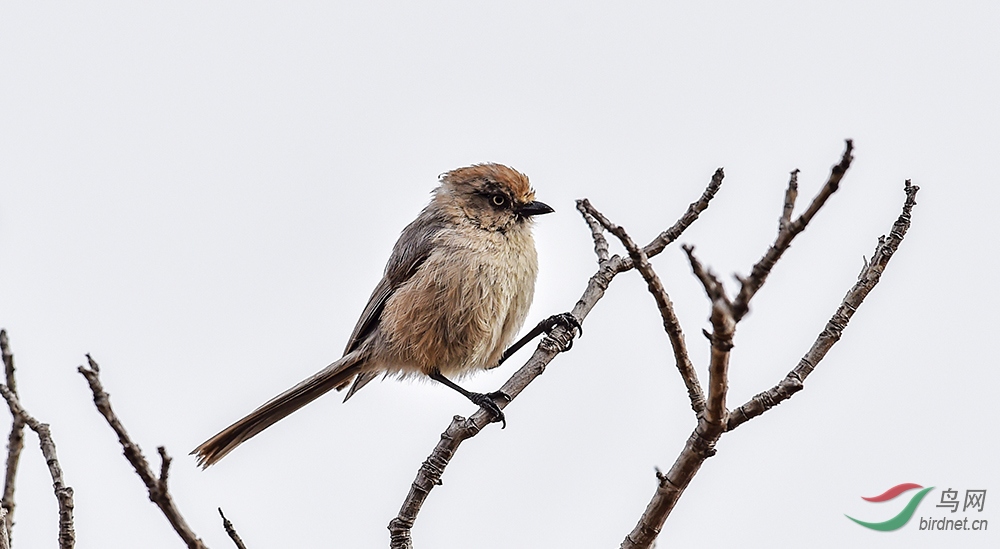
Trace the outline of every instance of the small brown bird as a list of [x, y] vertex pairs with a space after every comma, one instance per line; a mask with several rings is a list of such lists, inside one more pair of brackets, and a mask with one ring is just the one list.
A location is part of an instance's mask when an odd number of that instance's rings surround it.
[[350, 385], [345, 401], [378, 375], [427, 376], [460, 392], [474, 403], [493, 412], [495, 421], [504, 421], [503, 414], [493, 399], [507, 397], [501, 393], [480, 394], [467, 391], [451, 381], [475, 371], [495, 367], [529, 340], [561, 324], [571, 331], [581, 326], [569, 313], [550, 317], [508, 349], [523, 322], [532, 301], [537, 270], [537, 256], [531, 232], [532, 216], [553, 212], [552, 208], [537, 200], [526, 176], [504, 165], [488, 163], [453, 170], [442, 175], [431, 200], [418, 217], [403, 230], [386, 265], [384, 275], [373, 292], [349, 340], [342, 358], [272, 399], [193, 450], [201, 467], [211, 466], [243, 442], [332, 389], [342, 390]]

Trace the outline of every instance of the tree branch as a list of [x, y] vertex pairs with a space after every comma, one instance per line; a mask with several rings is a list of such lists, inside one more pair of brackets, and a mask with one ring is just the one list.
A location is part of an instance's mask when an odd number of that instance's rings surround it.
[[0, 549], [10, 549], [10, 539], [7, 520], [8, 512], [6, 508], [0, 508]]
[[[434, 486], [441, 484], [441, 476], [460, 445], [463, 441], [476, 435], [493, 420], [491, 413], [480, 410], [467, 419], [456, 415], [441, 437], [431, 454], [421, 466], [398, 515], [388, 525], [391, 549], [412, 549], [411, 529], [422, 506]], [[547, 336], [542, 339], [531, 358], [502, 386], [501, 391], [510, 397], [510, 401], [501, 401], [497, 403], [500, 408], [504, 408], [537, 377], [543, 373], [546, 367], [564, 347], [573, 335], [559, 325]], [[631, 259], [616, 256], [603, 260], [602, 249], [606, 248], [606, 241], [602, 247], [603, 235], [587, 220], [595, 240], [595, 251], [601, 264], [598, 271], [591, 277], [583, 294], [570, 313], [582, 324], [589, 313], [603, 296], [613, 278], [619, 273], [633, 268]], [[686, 213], [669, 229], [660, 235], [643, 250], [649, 258], [657, 254], [667, 245], [675, 240], [706, 208], [721, 185], [723, 174], [720, 168], [700, 199], [690, 205]]]
[[584, 199], [575, 201], [577, 208], [583, 216], [586, 223], [590, 227], [595, 246], [594, 248], [597, 260], [599, 266], [609, 260], [609, 250], [608, 243], [603, 234], [603, 228], [600, 222], [593, 215], [588, 212], [589, 201]]
[[725, 294], [723, 285], [711, 271], [704, 269], [695, 256], [693, 246], [686, 245], [682, 247], [688, 257], [694, 273], [702, 283], [712, 303], [712, 311], [709, 318], [714, 330], [709, 336], [711, 343], [711, 356], [709, 370], [709, 393], [705, 417], [708, 428], [712, 433], [722, 432], [727, 414], [726, 405], [726, 398], [728, 390], [728, 368], [730, 352], [733, 347], [733, 339], [736, 323], [731, 302]]
[[223, 520], [223, 527], [238, 549], [247, 549], [246, 546], [236, 531], [232, 523], [225, 516], [220, 506], [218, 509], [219, 513]]
[[630, 259], [647, 283], [647, 288], [653, 296], [661, 316], [664, 329], [671, 343], [677, 368], [686, 386], [691, 406], [696, 415], [700, 416], [705, 411], [705, 397], [696, 372], [690, 360], [681, 326], [674, 310], [671, 300], [643, 250], [639, 248], [623, 228], [612, 223], [602, 214], [593, 207], [587, 199], [577, 201], [579, 210], [588, 218], [596, 221], [619, 239], [628, 252]]
[[87, 357], [90, 368], [81, 365], [78, 370], [87, 380], [92, 391], [96, 407], [117, 435], [125, 456], [148, 489], [150, 500], [160, 508], [174, 529], [190, 549], [206, 549], [204, 543], [195, 535], [181, 515], [170, 495], [167, 486], [168, 471], [171, 460], [163, 447], [158, 448], [162, 461], [159, 478], [154, 473], [143, 455], [139, 446], [132, 442], [126, 430], [112, 409], [108, 394], [103, 389], [99, 376], [99, 366], [88, 353]]
[[901, 243], [910, 225], [911, 213], [919, 187], [906, 180], [904, 188], [906, 198], [901, 212], [888, 236], [880, 237], [871, 261], [865, 264], [855, 284], [849, 291], [836, 311], [811, 347], [798, 364], [785, 378], [772, 388], [757, 395], [731, 413], [728, 420], [727, 430], [732, 430], [749, 420], [760, 415], [789, 398], [802, 389], [805, 380], [841, 336], [848, 323], [863, 301], [879, 281], [882, 273]]
[[791, 172], [789, 184], [786, 192], [782, 215], [779, 221], [779, 231], [786, 230], [791, 221], [791, 216], [793, 212], [795, 202], [797, 198], [797, 177], [800, 170], [796, 169]]
[[[698, 200], [689, 205], [688, 209], [671, 227], [664, 231], [642, 249], [648, 259], [657, 255], [678, 238], [692, 224], [697, 220], [701, 213], [705, 210], [720, 188], [724, 178], [724, 170], [720, 167], [714, 173], [710, 183]], [[633, 265], [630, 259], [625, 259], [619, 268], [621, 272], [631, 269]]]
[[774, 265], [790, 245], [795, 236], [804, 230], [810, 221], [833, 193], [839, 188], [839, 183], [852, 162], [853, 142], [848, 138], [841, 161], [834, 166], [826, 183], [806, 210], [794, 222], [788, 223], [785, 218], [791, 218], [791, 208], [797, 195], [797, 170], [793, 172], [786, 196], [784, 208], [776, 240], [761, 259], [753, 267], [749, 276], [744, 279], [740, 277], [741, 289], [733, 305], [734, 318], [738, 321], [749, 311], [749, 302], [764, 283]]
[[56, 448], [49, 429], [49, 425], [38, 421], [26, 412], [19, 402], [17, 397], [6, 384], [0, 384], [0, 392], [6, 400], [14, 417], [20, 417], [22, 421], [38, 435], [40, 447], [49, 469], [50, 475], [53, 481], [53, 488], [58, 502], [59, 516], [59, 532], [58, 536], [60, 549], [72, 549], [75, 544], [75, 534], [73, 522], [73, 489], [65, 484], [59, 462], [56, 453]]
[[[18, 469], [20, 455], [23, 449], [23, 436], [24, 423], [22, 418], [11, 409], [12, 419], [12, 425], [8, 440], [8, 449], [4, 487], [2, 499], [0, 506], [4, 511], [4, 521], [8, 543], [12, 536], [14, 510], [16, 505], [14, 499], [16, 474]], [[10, 350], [6, 330], [0, 330], [0, 351], [4, 365], [7, 386], [14, 396], [18, 395], [16, 385], [13, 355]]]
[[910, 224], [910, 214], [918, 188], [906, 182], [906, 201], [889, 237], [882, 237], [870, 264], [866, 264], [859, 279], [810, 351], [790, 374], [772, 389], [759, 395], [732, 413], [726, 413], [725, 405], [728, 358], [734, 328], [746, 310], [746, 306], [794, 235], [800, 232], [833, 191], [850, 162], [851, 144], [850, 140], [840, 165], [834, 168], [831, 180], [806, 212], [793, 223], [787, 223], [796, 197], [797, 174], [793, 172], [785, 200], [777, 242], [754, 268], [751, 278], [742, 282], [741, 292], [733, 304], [728, 300], [717, 278], [702, 267], [694, 256], [692, 247], [685, 245], [695, 275], [701, 280], [712, 303], [713, 333], [709, 335], [712, 345], [708, 402], [705, 415], [699, 421], [680, 454], [667, 474], [657, 473], [658, 485], [657, 490], [635, 528], [626, 537], [621, 546], [625, 549], [646, 549], [651, 547], [672, 509], [704, 461], [715, 453], [715, 444], [724, 433], [757, 416], [801, 389], [802, 383], [840, 336], [849, 319], [877, 282], [889, 260], [900, 244]]

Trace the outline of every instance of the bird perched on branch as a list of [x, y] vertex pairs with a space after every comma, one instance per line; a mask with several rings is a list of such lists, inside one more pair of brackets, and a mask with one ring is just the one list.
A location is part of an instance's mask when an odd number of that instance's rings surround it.
[[378, 375], [426, 376], [450, 387], [493, 414], [495, 422], [505, 419], [494, 398], [509, 398], [501, 393], [477, 394], [461, 388], [453, 380], [476, 370], [494, 368], [529, 340], [562, 324], [571, 333], [581, 325], [570, 313], [549, 317], [508, 349], [523, 322], [532, 301], [538, 263], [531, 229], [533, 216], [554, 212], [552, 208], [537, 200], [526, 176], [504, 165], [488, 163], [453, 170], [442, 175], [429, 203], [416, 219], [403, 230], [386, 265], [384, 275], [373, 292], [349, 340], [342, 358], [267, 402], [193, 450], [201, 467], [211, 466], [243, 442], [332, 389], [342, 390], [349, 387], [345, 401]]

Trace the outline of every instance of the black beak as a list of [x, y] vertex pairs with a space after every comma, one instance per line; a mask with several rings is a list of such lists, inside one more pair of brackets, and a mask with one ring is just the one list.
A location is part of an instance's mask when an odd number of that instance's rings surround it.
[[538, 201], [534, 201], [515, 208], [515, 212], [520, 215], [526, 217], [545, 214], [554, 212], [554, 209], [544, 203]]

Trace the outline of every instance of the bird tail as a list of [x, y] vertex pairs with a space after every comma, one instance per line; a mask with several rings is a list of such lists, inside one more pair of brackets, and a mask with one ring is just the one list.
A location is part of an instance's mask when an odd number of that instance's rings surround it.
[[197, 456], [198, 465], [205, 468], [217, 462], [239, 445], [285, 417], [331, 390], [344, 388], [359, 371], [364, 357], [359, 349], [346, 355], [317, 373], [277, 396], [200, 445], [191, 454]]

